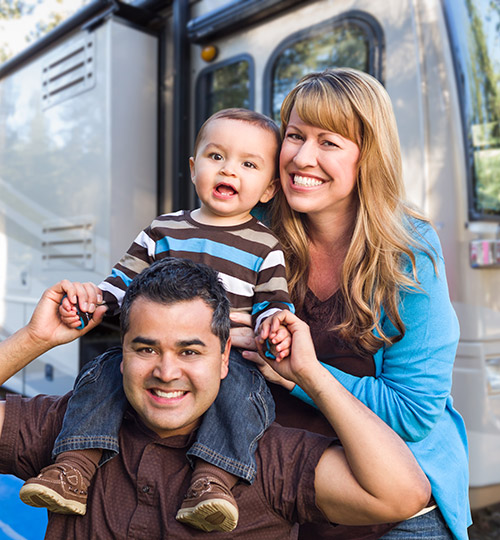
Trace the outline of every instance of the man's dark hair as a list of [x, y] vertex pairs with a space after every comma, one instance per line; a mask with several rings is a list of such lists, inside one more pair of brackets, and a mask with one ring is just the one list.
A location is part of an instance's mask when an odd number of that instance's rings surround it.
[[138, 297], [162, 304], [168, 304], [201, 298], [213, 311], [211, 330], [220, 340], [222, 353], [229, 337], [230, 325], [229, 313], [230, 307], [224, 288], [215, 271], [204, 264], [198, 264], [186, 259], [172, 258], [165, 258], [156, 262], [135, 277], [126, 291], [121, 310], [120, 322], [122, 341], [129, 328], [130, 309], [133, 303]]

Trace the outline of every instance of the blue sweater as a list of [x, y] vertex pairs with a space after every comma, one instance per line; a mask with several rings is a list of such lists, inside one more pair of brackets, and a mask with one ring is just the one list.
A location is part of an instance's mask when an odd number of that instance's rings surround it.
[[[374, 355], [376, 377], [357, 377], [324, 364], [343, 386], [374, 412], [405, 440], [431, 483], [433, 495], [455, 539], [468, 540], [467, 529], [471, 522], [468, 495], [468, 456], [466, 432], [463, 420], [454, 408], [451, 394], [452, 372], [459, 336], [459, 324], [449, 297], [442, 251], [436, 232], [426, 223], [419, 221], [415, 223], [415, 238], [424, 245], [429, 244], [439, 270], [436, 276], [432, 262], [424, 252], [413, 248], [420, 288], [401, 292], [400, 315], [407, 330], [403, 338], [392, 346], [380, 348]], [[396, 333], [395, 328], [383, 313], [380, 326], [390, 335]], [[291, 394], [313, 405], [312, 399], [296, 385]], [[407, 269], [411, 274], [411, 265], [408, 260]]]

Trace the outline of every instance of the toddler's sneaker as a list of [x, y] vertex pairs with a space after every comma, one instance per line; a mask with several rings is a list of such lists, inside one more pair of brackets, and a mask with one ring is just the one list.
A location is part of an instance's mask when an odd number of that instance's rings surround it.
[[226, 532], [231, 531], [237, 526], [239, 513], [237, 504], [231, 492], [220, 478], [213, 476], [199, 477], [192, 483], [180, 508], [176, 516], [177, 520], [193, 527], [207, 532], [216, 531], [222, 531]]
[[84, 515], [86, 512], [86, 507], [88, 486], [83, 477], [82, 473], [76, 468], [66, 463], [59, 462], [44, 468], [36, 478], [32, 478], [26, 481], [20, 491], [19, 495], [21, 499], [25, 504], [36, 507], [45, 507], [51, 512], [63, 514], [73, 514]]

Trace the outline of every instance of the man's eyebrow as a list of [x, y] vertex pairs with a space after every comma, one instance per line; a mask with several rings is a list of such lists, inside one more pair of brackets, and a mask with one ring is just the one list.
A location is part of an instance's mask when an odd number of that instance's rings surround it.
[[158, 341], [153, 339], [140, 336], [136, 336], [132, 341], [132, 343], [138, 343], [142, 344], [149, 345], [153, 346], [158, 344]]
[[205, 347], [206, 345], [203, 341], [198, 338], [195, 338], [191, 339], [181, 340], [176, 343], [177, 346], [181, 348], [196, 345], [200, 346]]

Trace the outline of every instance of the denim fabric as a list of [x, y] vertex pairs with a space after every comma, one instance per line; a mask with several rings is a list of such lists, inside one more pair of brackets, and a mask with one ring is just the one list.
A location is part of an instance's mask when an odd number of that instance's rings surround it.
[[191, 463], [194, 457], [200, 458], [250, 483], [256, 478], [256, 464], [254, 456], [258, 441], [275, 418], [274, 400], [263, 376], [254, 364], [244, 359], [238, 349], [232, 349], [230, 354], [229, 373], [221, 383], [220, 391], [214, 403], [205, 414], [197, 435], [197, 440], [187, 453]]
[[453, 540], [454, 537], [443, 518], [439, 508], [437, 508], [420, 516], [409, 519], [401, 523], [379, 539], [381, 540]]
[[[197, 457], [252, 483], [256, 474], [256, 465], [254, 455], [258, 441], [275, 417], [274, 402], [264, 378], [254, 364], [245, 360], [238, 351], [233, 349], [230, 354], [229, 371], [227, 376], [221, 383], [220, 391], [214, 403], [205, 414], [198, 430], [197, 440], [188, 452], [190, 461]], [[123, 391], [122, 376], [119, 368], [122, 357], [121, 348], [115, 347], [90, 362], [83, 368], [76, 381], [73, 394], [69, 401], [62, 428], [53, 448], [53, 457], [65, 451], [100, 447], [104, 450], [100, 466], [119, 452], [118, 435], [127, 401]]]
[[118, 435], [124, 413], [128, 403], [124, 394], [120, 366], [122, 355], [121, 347], [113, 347], [83, 367], [75, 382], [73, 393], [69, 401], [63, 421], [63, 426], [55, 442], [52, 455], [55, 456], [66, 451], [94, 448], [104, 449], [100, 465], [115, 456], [119, 451]]

